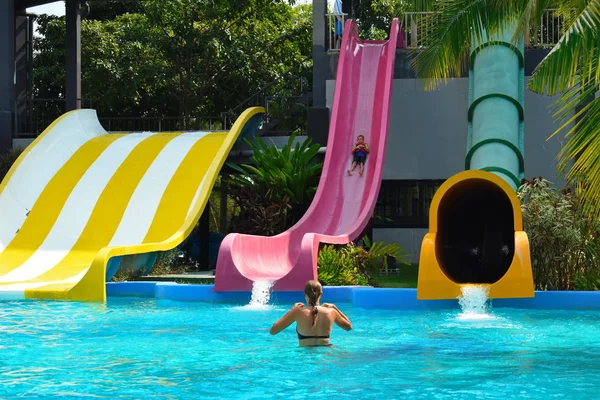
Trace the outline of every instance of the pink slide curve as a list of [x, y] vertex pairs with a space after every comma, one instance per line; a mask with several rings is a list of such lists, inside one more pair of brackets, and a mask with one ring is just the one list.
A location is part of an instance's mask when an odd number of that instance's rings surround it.
[[[320, 243], [343, 244], [358, 238], [363, 232], [373, 213], [382, 179], [388, 129], [396, 47], [399, 26], [398, 20], [394, 18], [388, 41], [361, 41], [358, 36], [356, 23], [352, 19], [346, 22], [339, 61], [329, 136], [323, 170], [314, 200], [302, 219], [286, 232], [270, 237], [236, 234], [228, 234], [221, 244], [216, 271], [214, 291], [251, 291], [253, 281], [276, 281], [273, 289], [277, 291], [302, 291], [306, 281], [317, 278], [317, 258]], [[370, 149], [365, 165], [364, 176], [359, 176], [357, 167], [352, 177], [346, 174], [352, 160], [351, 150], [359, 134], [364, 135]]]

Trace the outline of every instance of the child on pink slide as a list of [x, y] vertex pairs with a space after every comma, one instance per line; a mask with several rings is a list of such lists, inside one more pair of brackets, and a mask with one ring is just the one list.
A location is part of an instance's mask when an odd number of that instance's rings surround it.
[[358, 164], [359, 167], [359, 175], [362, 176], [364, 171], [364, 165], [366, 158], [367, 154], [369, 153], [369, 149], [368, 144], [364, 140], [364, 135], [358, 135], [356, 143], [352, 150], [354, 157], [353, 162], [351, 168], [347, 171], [348, 175], [352, 175], [352, 173]]

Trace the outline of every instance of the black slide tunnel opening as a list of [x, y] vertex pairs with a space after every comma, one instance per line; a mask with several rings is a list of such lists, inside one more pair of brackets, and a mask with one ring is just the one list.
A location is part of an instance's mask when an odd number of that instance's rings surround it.
[[512, 204], [506, 193], [496, 183], [483, 179], [469, 179], [459, 182], [446, 192], [440, 202], [438, 210], [438, 232], [436, 236], [436, 255], [439, 263], [446, 276], [457, 283], [496, 283], [508, 270], [514, 257], [514, 218]]

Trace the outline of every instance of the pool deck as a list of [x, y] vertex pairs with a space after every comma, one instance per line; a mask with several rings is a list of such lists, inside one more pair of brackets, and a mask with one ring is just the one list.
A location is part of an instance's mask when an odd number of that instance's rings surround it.
[[[441, 309], [452, 309], [459, 308], [458, 300], [417, 300], [417, 289], [378, 288], [354, 286], [324, 286], [323, 301], [335, 303], [349, 303], [356, 307], [368, 309], [428, 310]], [[125, 282], [107, 283], [107, 296], [112, 297], [135, 297], [152, 298], [164, 300], [240, 304], [249, 304], [251, 292], [214, 292], [214, 284], [182, 284], [157, 281], [137, 282]], [[600, 292], [584, 291], [535, 291], [535, 298], [497, 299], [490, 300], [493, 308], [507, 307], [512, 308], [537, 309], [589, 309], [600, 310]], [[303, 292], [272, 292], [270, 303], [290, 305], [303, 299]]]

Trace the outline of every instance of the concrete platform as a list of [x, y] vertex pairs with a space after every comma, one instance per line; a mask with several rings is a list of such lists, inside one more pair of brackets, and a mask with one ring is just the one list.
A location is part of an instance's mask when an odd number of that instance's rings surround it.
[[197, 284], [213, 284], [215, 276], [213, 271], [200, 271], [198, 272], [190, 272], [179, 274], [153, 275], [143, 276], [136, 279], [138, 281], [152, 281], [184, 283]]

